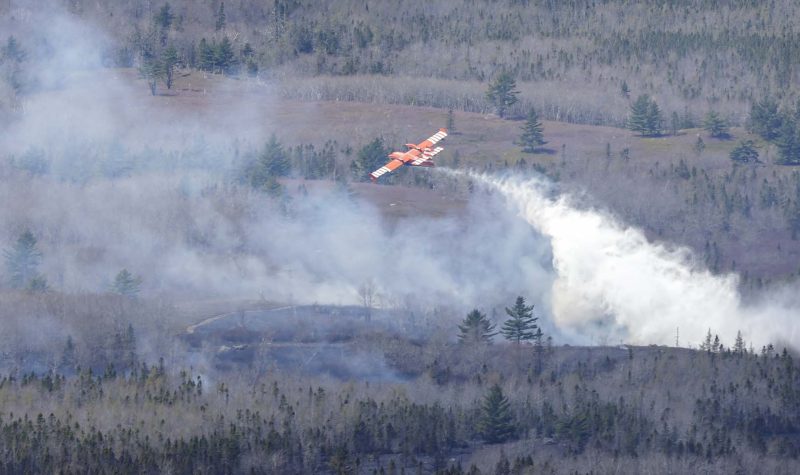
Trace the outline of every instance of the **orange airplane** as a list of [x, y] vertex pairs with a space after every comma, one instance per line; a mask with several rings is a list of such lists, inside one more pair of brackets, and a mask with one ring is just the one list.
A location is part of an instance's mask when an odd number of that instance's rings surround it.
[[371, 173], [370, 176], [372, 182], [384, 174], [392, 171], [404, 165], [413, 166], [423, 166], [430, 167], [435, 165], [430, 159], [442, 151], [443, 147], [430, 148], [447, 136], [447, 129], [441, 128], [438, 132], [418, 145], [414, 144], [405, 144], [410, 149], [405, 152], [393, 152], [388, 155], [391, 159], [387, 164]]

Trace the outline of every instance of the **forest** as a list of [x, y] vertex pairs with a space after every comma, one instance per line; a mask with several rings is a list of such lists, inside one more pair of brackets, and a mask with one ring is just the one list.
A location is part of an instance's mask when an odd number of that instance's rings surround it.
[[[160, 1], [7, 0], [0, 7], [0, 473], [271, 473], [400, 474], [797, 473], [800, 469], [800, 378], [797, 286], [800, 273], [800, 129], [798, 3], [790, 1], [456, 0], [429, 1], [185, 0]], [[443, 127], [449, 131], [435, 169], [402, 168], [370, 184], [368, 174], [409, 141], [416, 143]]]

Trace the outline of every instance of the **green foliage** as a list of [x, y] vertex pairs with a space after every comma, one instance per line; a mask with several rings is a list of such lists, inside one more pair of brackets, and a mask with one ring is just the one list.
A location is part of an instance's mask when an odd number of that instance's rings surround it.
[[[351, 165], [351, 171], [354, 179], [361, 181], [369, 181], [369, 173], [384, 165], [388, 161], [387, 157], [390, 151], [385, 145], [382, 138], [376, 138], [358, 151], [356, 158]], [[383, 176], [381, 180], [385, 183], [391, 182], [395, 178], [396, 174], [388, 174]]]
[[697, 155], [698, 155], [702, 154], [705, 149], [706, 146], [702, 138], [698, 133], [697, 139], [694, 145], [693, 144], [693, 149]]
[[660, 134], [663, 120], [661, 112], [656, 102], [647, 95], [644, 94], [639, 96], [635, 102], [631, 106], [631, 110], [628, 122], [628, 126], [632, 131], [640, 133], [643, 136], [656, 136]]
[[729, 131], [727, 121], [720, 117], [718, 113], [712, 110], [707, 113], [704, 119], [703, 126], [706, 131], [709, 132], [710, 136], [714, 138], [725, 138], [729, 137]]
[[517, 344], [534, 339], [536, 334], [534, 330], [539, 327], [535, 324], [539, 317], [533, 317], [533, 305], [529, 306], [525, 306], [525, 299], [520, 295], [516, 300], [514, 307], [504, 309], [510, 318], [504, 322], [501, 332], [505, 338]]
[[510, 408], [510, 404], [508, 400], [504, 395], [499, 385], [495, 384], [490, 389], [483, 402], [479, 424], [479, 430], [484, 441], [491, 444], [498, 443], [502, 443], [509, 440], [514, 437], [516, 430]]
[[124, 296], [132, 298], [136, 297], [139, 293], [142, 280], [141, 278], [132, 274], [127, 269], [123, 269], [117, 273], [111, 287], [112, 292]]
[[758, 162], [759, 155], [755, 144], [752, 140], [746, 139], [738, 142], [734, 148], [730, 153], [730, 159], [736, 162], [745, 163], [754, 163]]
[[154, 16], [154, 21], [157, 27], [165, 30], [170, 28], [172, 24], [175, 17], [172, 12], [170, 4], [167, 2], [159, 9], [158, 13]]
[[525, 123], [522, 127], [522, 133], [518, 145], [523, 146], [523, 152], [532, 153], [538, 150], [540, 146], [545, 144], [546, 142], [543, 137], [543, 127], [535, 110], [532, 107], [529, 112]]
[[162, 58], [163, 78], [168, 89], [171, 89], [173, 82], [174, 70], [178, 62], [177, 50], [173, 46], [169, 46], [164, 52]]
[[226, 23], [226, 17], [224, 7], [224, 2], [220, 2], [219, 8], [217, 12], [216, 17], [215, 27], [216, 31], [224, 30]]
[[520, 92], [516, 90], [516, 82], [508, 71], [502, 71], [490, 84], [486, 93], [486, 97], [495, 110], [499, 117], [503, 118], [508, 108], [517, 102], [517, 96]]
[[38, 290], [44, 282], [46, 289], [46, 281], [38, 273], [38, 268], [41, 262], [42, 255], [37, 246], [37, 240], [30, 230], [25, 230], [18, 238], [14, 246], [10, 249], [5, 250], [3, 253], [5, 258], [9, 281], [10, 286], [15, 289], [30, 288], [33, 290]]
[[265, 145], [260, 153], [246, 164], [242, 173], [242, 179], [253, 188], [266, 192], [274, 196], [278, 196], [282, 194], [282, 188], [277, 179], [288, 176], [291, 171], [291, 160], [289, 155], [285, 150], [274, 134], [272, 134], [269, 140]]
[[622, 96], [628, 98], [630, 94], [630, 89], [626, 81], [623, 81], [621, 85], [620, 91]]
[[800, 104], [793, 113], [786, 112], [782, 114], [782, 123], [778, 135], [775, 139], [774, 142], [778, 149], [779, 155], [777, 163], [787, 165], [796, 165], [800, 164], [800, 120], [797, 119], [800, 114]]
[[747, 126], [750, 131], [757, 134], [767, 141], [773, 141], [780, 135], [782, 127], [782, 117], [778, 109], [778, 102], [769, 96], [765, 96], [759, 101], [752, 104], [750, 115], [747, 121]]
[[460, 332], [458, 336], [460, 342], [469, 344], [486, 343], [491, 343], [492, 337], [498, 333], [494, 331], [495, 326], [487, 317], [486, 315], [481, 313], [478, 309], [475, 309], [467, 315], [462, 324], [458, 325]]

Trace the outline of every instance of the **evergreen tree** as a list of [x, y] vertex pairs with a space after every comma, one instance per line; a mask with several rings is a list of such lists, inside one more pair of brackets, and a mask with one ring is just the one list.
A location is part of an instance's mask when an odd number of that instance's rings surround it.
[[711, 110], [707, 114], [704, 119], [703, 128], [714, 138], [727, 138], [729, 134], [727, 122], [715, 111]]
[[[384, 143], [382, 138], [376, 138], [358, 151], [356, 158], [351, 165], [351, 170], [355, 179], [361, 181], [369, 180], [369, 173], [381, 167], [386, 163], [387, 157], [390, 152]], [[387, 175], [381, 178], [385, 183], [394, 180], [397, 174]]]
[[140, 277], [135, 276], [126, 269], [122, 269], [116, 276], [111, 288], [114, 293], [124, 296], [133, 298], [137, 296], [140, 289], [139, 287], [142, 281]]
[[164, 68], [161, 60], [155, 50], [151, 48], [142, 53], [142, 61], [139, 70], [140, 74], [146, 81], [150, 89], [151, 95], [155, 96], [157, 92], [157, 81], [164, 77]]
[[198, 46], [198, 55], [199, 59], [198, 64], [200, 69], [206, 71], [214, 71], [216, 63], [215, 52], [215, 45], [209, 45], [205, 38], [202, 38]]
[[505, 338], [518, 344], [522, 342], [534, 339], [535, 335], [534, 329], [538, 328], [535, 322], [539, 319], [533, 316], [533, 310], [534, 306], [526, 306], [524, 298], [520, 295], [516, 300], [514, 307], [510, 309], [506, 307], [505, 311], [511, 317], [503, 325], [501, 331]]
[[168, 89], [171, 89], [173, 82], [174, 71], [178, 61], [177, 51], [173, 46], [169, 46], [164, 52], [162, 59], [163, 75], [165, 83]]
[[694, 145], [693, 144], [693, 149], [697, 155], [701, 155], [705, 148], [705, 144], [699, 134], [698, 133], [697, 139]]
[[462, 324], [458, 325], [460, 332], [458, 337], [461, 342], [466, 343], [490, 343], [492, 338], [498, 332], [494, 332], [495, 325], [490, 322], [486, 315], [481, 313], [478, 309], [473, 309], [466, 317]]
[[754, 163], [758, 162], [759, 155], [753, 140], [741, 140], [730, 153], [730, 159], [736, 162], [745, 163]]
[[741, 355], [745, 353], [746, 353], [746, 346], [742, 336], [741, 331], [737, 331], [737, 334], [734, 346], [734, 352], [737, 354]]
[[778, 103], [769, 96], [766, 96], [759, 101], [752, 104], [750, 116], [747, 121], [747, 128], [752, 132], [757, 134], [766, 140], [771, 141], [775, 140], [780, 134], [782, 126], [782, 117], [778, 110]]
[[620, 91], [622, 96], [628, 98], [630, 94], [630, 89], [626, 81], [622, 81], [621, 87]]
[[484, 441], [491, 444], [504, 442], [510, 439], [514, 436], [515, 430], [509, 402], [503, 394], [502, 389], [496, 384], [491, 387], [482, 404], [481, 416], [479, 420], [479, 430]]
[[700, 350], [710, 352], [712, 348], [712, 334], [710, 328], [709, 328], [704, 340], [701, 344], [700, 346]]
[[12, 248], [4, 251], [4, 255], [9, 278], [9, 282], [12, 288], [18, 289], [30, 287], [32, 283], [37, 286], [41, 284], [43, 278], [38, 273], [38, 267], [41, 261], [42, 255], [37, 246], [37, 240], [29, 229], [21, 234]]
[[245, 168], [243, 178], [251, 187], [269, 192], [271, 194], [277, 194], [282, 189], [276, 178], [289, 176], [291, 169], [291, 160], [289, 155], [285, 150], [274, 134], [273, 134], [257, 157], [248, 164]]
[[216, 47], [214, 53], [214, 63], [219, 72], [225, 74], [229, 74], [233, 72], [236, 64], [234, 51], [231, 43], [228, 37], [226, 35]]
[[775, 139], [775, 144], [778, 149], [778, 163], [786, 165], [795, 165], [800, 164], [800, 127], [798, 127], [798, 121], [791, 114], [782, 114], [782, 124], [777, 137]]
[[174, 15], [171, 10], [171, 7], [167, 1], [160, 9], [154, 18], [155, 25], [161, 29], [166, 30], [170, 28], [174, 19]]
[[541, 123], [535, 110], [532, 107], [529, 112], [525, 123], [522, 127], [522, 134], [519, 143], [517, 143], [523, 147], [523, 152], [532, 153], [536, 151], [540, 146], [545, 144], [546, 142], [543, 138], [543, 128]]
[[640, 133], [643, 136], [652, 136], [660, 134], [663, 121], [660, 110], [656, 102], [647, 95], [644, 94], [639, 96], [635, 102], [631, 106], [631, 113], [628, 122], [628, 126], [632, 131]]
[[224, 10], [224, 2], [221, 2], [216, 16], [216, 22], [215, 27], [217, 31], [224, 29], [226, 24], [226, 16]]
[[486, 96], [490, 103], [495, 109], [499, 117], [503, 118], [508, 108], [517, 102], [517, 96], [520, 92], [516, 90], [516, 83], [512, 76], [507, 71], [502, 71], [489, 86]]
[[452, 108], [449, 108], [447, 113], [446, 128], [449, 133], [452, 134], [455, 132], [454, 117], [454, 112]]

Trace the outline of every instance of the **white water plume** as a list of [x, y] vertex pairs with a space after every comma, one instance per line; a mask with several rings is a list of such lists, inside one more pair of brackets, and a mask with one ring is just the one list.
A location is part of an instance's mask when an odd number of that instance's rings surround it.
[[469, 173], [471, 179], [500, 191], [519, 211], [520, 216], [551, 242], [555, 275], [551, 292], [554, 323], [564, 332], [587, 340], [615, 342], [674, 344], [677, 329], [681, 336], [681, 346], [697, 346], [709, 330], [719, 335], [726, 346], [734, 343], [737, 331], [741, 331], [747, 341], [759, 346], [773, 341], [797, 346], [800, 337], [796, 318], [798, 306], [787, 299], [793, 292], [774, 292], [759, 305], [744, 305], [737, 289], [738, 275], [715, 275], [699, 263], [688, 248], [649, 242], [642, 231], [623, 224], [609, 215], [593, 209], [581, 209], [573, 205], [569, 196], [552, 194], [550, 185], [541, 179], [501, 178]]

